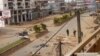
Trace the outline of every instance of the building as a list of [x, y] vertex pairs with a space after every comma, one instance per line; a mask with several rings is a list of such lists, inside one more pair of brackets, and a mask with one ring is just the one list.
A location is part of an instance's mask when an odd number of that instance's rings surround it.
[[[8, 24], [18, 24], [23, 22], [30, 21], [39, 17], [47, 16], [48, 15], [52, 13], [50, 12], [56, 12], [57, 10], [57, 12], [65, 10], [64, 9], [64, 0], [0, 0], [0, 9], [3, 10], [10, 10], [11, 12], [11, 18], [7, 19], [5, 19], [5, 23]], [[50, 1], [54, 1], [54, 3], [50, 3]]]
[[85, 0], [85, 5], [86, 5], [88, 10], [92, 11], [96, 11], [96, 4], [95, 0]]
[[98, 12], [100, 12], [100, 0], [96, 0], [96, 7]]
[[66, 9], [65, 5], [65, 1], [63, 0], [48, 0], [49, 7], [52, 11], [53, 13], [57, 13], [65, 11], [65, 7]]
[[50, 8], [48, 6], [48, 0], [34, 0], [34, 1], [36, 8], [37, 12], [39, 13], [39, 17], [43, 17], [49, 15], [50, 9], [49, 11]]
[[32, 11], [35, 7], [34, 8], [34, 4], [32, 0], [0, 0], [0, 7], [1, 5], [0, 9], [3, 10], [10, 10], [11, 12], [11, 18], [7, 19], [5, 19], [5, 23], [8, 24], [13, 24], [16, 23], [14, 24], [19, 23], [32, 20], [33, 19], [32, 16], [32, 14], [33, 16]]
[[74, 8], [85, 8], [86, 6], [85, 5], [85, 1], [83, 0], [75, 0], [76, 4], [76, 7]]
[[[35, 0], [35, 4], [37, 5], [34, 5], [40, 7], [40, 10], [44, 10], [44, 9], [48, 11], [50, 14], [53, 13], [57, 13], [61, 11], [64, 11], [65, 9], [65, 1], [63, 0]], [[44, 12], [42, 15], [45, 14]], [[47, 13], [46, 12], [46, 14], [47, 14]]]

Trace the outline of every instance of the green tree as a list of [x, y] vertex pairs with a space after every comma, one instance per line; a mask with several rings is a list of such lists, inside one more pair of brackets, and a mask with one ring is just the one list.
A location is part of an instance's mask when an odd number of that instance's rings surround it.
[[47, 30], [47, 26], [45, 24], [41, 23], [41, 26], [43, 30]]
[[69, 14], [70, 12], [70, 16], [72, 16], [72, 11], [70, 10]]
[[33, 27], [36, 33], [42, 32], [41, 31], [41, 30], [39, 26], [37, 25], [36, 25]]
[[67, 20], [68, 16], [69, 15], [63, 15], [62, 19], [65, 21]]
[[58, 24], [59, 23], [59, 19], [58, 18], [54, 18], [54, 24]]

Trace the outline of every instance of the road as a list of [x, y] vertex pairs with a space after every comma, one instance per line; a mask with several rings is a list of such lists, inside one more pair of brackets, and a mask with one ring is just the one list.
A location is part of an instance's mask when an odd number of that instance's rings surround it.
[[[70, 38], [70, 41], [72, 44], [74, 46], [67, 46], [71, 48], [63, 49], [67, 52], [69, 52], [76, 44], [77, 46], [77, 39], [75, 36], [73, 39], [73, 30], [76, 30], [77, 32], [77, 24], [76, 17], [74, 18], [70, 21], [67, 23], [66, 24], [63, 28], [62, 30], [61, 28], [61, 31], [56, 34], [52, 40], [48, 43], [49, 47], [48, 48], [44, 48], [39, 51], [39, 52], [43, 54], [40, 55], [44, 56], [45, 55], [46, 56], [47, 54], [45, 53], [47, 53], [52, 49], [49, 49], [54, 47], [52, 47], [53, 45], [53, 44], [57, 42], [56, 39], [56, 37], [61, 36], [68, 38], [68, 42]], [[53, 34], [57, 32], [60, 28], [61, 27], [64, 25], [57, 27], [53, 26], [52, 21], [48, 21], [47, 25], [48, 23], [49, 25], [48, 24], [49, 33], [40, 38], [36, 40], [24, 47], [14, 53], [8, 56], [28, 56], [32, 53], [31, 52], [33, 53], [42, 46], [40, 46], [40, 45], [46, 42]], [[94, 18], [89, 16], [89, 13], [85, 13], [80, 16], [82, 16], [81, 19], [81, 23], [82, 27], [81, 25], [84, 36], [83, 40], [84, 39], [86, 38], [84, 37], [92, 33], [93, 31], [93, 29], [91, 28], [90, 27], [96, 26], [95, 25], [93, 22]], [[66, 29], [69, 29], [70, 33], [70, 36], [66, 36]], [[72, 41], [76, 41], [75, 42], [71, 42]], [[69, 45], [71, 44], [66, 44]], [[87, 29], [89, 28], [91, 29]]]
[[[21, 39], [18, 35], [18, 33], [19, 33], [30, 27], [33, 27], [35, 24], [40, 24], [41, 22], [38, 22], [39, 20], [36, 20], [34, 21], [34, 20], [32, 22], [28, 22], [28, 23], [27, 22], [24, 23], [24, 25], [6, 25], [6, 27], [3, 28], [0, 28], [0, 48], [6, 47], [4, 47], [18, 40]], [[47, 19], [52, 20], [54, 17], [62, 16], [57, 14], [57, 15], [51, 15], [44, 18], [42, 18], [43, 20], [47, 20]], [[52, 19], [51, 19], [52, 18]], [[38, 23], [37, 22], [38, 22]]]

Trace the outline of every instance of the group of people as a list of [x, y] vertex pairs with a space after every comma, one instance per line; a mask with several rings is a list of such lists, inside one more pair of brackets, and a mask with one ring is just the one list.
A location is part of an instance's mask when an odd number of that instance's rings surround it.
[[[69, 36], [69, 30], [68, 29], [66, 30], [67, 36]], [[74, 36], [76, 36], [76, 30], [74, 30], [73, 33]]]
[[[69, 30], [68, 29], [66, 30], [67, 36], [69, 36]], [[76, 30], [74, 30], [73, 33], [74, 36], [76, 36]], [[83, 37], [83, 32], [81, 32], [81, 36]]]

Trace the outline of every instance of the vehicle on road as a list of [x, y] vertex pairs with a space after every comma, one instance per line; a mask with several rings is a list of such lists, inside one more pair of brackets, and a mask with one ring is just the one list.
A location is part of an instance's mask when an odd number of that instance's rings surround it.
[[20, 37], [28, 39], [29, 38], [28, 33], [27, 31], [24, 31], [20, 33], [19, 34]]

